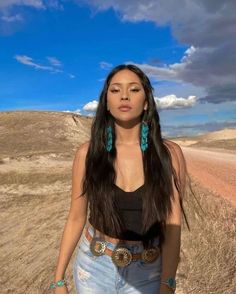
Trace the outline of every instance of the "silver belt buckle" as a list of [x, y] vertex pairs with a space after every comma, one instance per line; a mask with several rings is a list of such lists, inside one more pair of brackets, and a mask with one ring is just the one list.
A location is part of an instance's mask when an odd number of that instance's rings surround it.
[[160, 254], [160, 252], [159, 247], [154, 247], [147, 249], [143, 250], [143, 252], [141, 254], [142, 258], [144, 262], [149, 263], [153, 262], [157, 259]]
[[129, 250], [128, 248], [123, 247], [119, 247], [115, 249], [114, 249], [111, 257], [114, 264], [120, 267], [124, 267], [131, 263], [132, 259], [132, 254]]
[[97, 237], [93, 237], [92, 241], [91, 239], [90, 248], [91, 252], [96, 256], [100, 256], [106, 254], [104, 253], [107, 245], [106, 241], [102, 241]]

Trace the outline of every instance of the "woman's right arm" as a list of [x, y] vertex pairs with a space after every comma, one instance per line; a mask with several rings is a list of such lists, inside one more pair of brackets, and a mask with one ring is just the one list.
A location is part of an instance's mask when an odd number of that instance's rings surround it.
[[[82, 181], [85, 171], [85, 161], [89, 142], [86, 142], [79, 147], [76, 151], [73, 163], [72, 172], [72, 188], [71, 201], [70, 208], [67, 220], [65, 224], [62, 236], [60, 245], [60, 249], [57, 261], [57, 264], [54, 276], [54, 280], [55, 282], [63, 278], [71, 257], [80, 238], [87, 219], [87, 211], [88, 205], [87, 196], [76, 197], [82, 193]], [[65, 288], [64, 287], [57, 287], [55, 290], [58, 288]]]

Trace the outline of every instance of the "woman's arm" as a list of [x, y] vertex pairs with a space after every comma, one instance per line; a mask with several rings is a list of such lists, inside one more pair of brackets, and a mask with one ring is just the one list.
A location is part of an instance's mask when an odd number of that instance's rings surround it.
[[54, 281], [57, 281], [63, 278], [71, 257], [78, 242], [81, 236], [87, 217], [87, 209], [88, 205], [86, 196], [76, 197], [82, 193], [82, 180], [84, 175], [85, 169], [85, 160], [87, 152], [88, 146], [88, 141], [79, 147], [76, 152], [73, 163], [72, 172], [72, 188], [71, 201], [70, 208], [68, 216], [64, 229], [61, 240], [59, 255], [57, 260], [57, 264], [54, 276]]
[[[181, 210], [179, 194], [175, 186], [174, 181], [172, 176], [172, 182], [174, 193], [174, 199], [171, 199], [172, 207], [172, 214], [168, 218], [166, 223], [167, 223], [165, 234], [166, 239], [162, 247], [162, 268], [161, 281], [165, 280], [170, 277], [175, 278], [180, 256], [181, 236], [181, 216], [182, 212]], [[185, 163], [182, 151], [178, 144], [172, 143], [171, 150], [172, 164], [175, 169], [180, 181], [182, 187], [181, 191], [184, 191], [186, 167], [185, 169]], [[173, 293], [171, 289], [167, 285], [161, 284], [160, 294], [166, 294]]]

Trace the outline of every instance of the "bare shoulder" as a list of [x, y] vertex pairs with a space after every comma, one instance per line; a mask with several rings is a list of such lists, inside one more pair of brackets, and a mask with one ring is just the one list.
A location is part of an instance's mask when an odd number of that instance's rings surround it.
[[82, 149], [85, 153], [88, 149], [90, 144], [90, 140], [87, 141], [81, 144], [79, 148], [81, 148], [81, 151]]
[[90, 139], [89, 141], [87, 141], [83, 143], [77, 148], [76, 153], [75, 155], [78, 156], [86, 157], [89, 147], [90, 143]]
[[77, 148], [74, 155], [73, 166], [73, 171], [75, 174], [79, 170], [82, 172], [80, 173], [84, 172], [85, 165], [85, 161], [89, 146], [90, 142], [91, 141], [87, 141], [83, 143], [78, 147]]
[[185, 164], [185, 161], [182, 149], [181, 148], [176, 142], [166, 139], [164, 139], [163, 142], [167, 147], [171, 155], [174, 166], [178, 168], [182, 165]]
[[164, 139], [163, 142], [168, 148], [170, 151], [171, 153], [171, 151], [174, 152], [180, 152], [181, 154], [182, 150], [181, 148], [176, 142], [166, 139]]

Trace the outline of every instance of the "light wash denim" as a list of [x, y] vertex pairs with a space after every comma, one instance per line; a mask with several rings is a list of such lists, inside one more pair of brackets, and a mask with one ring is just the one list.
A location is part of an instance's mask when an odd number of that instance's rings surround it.
[[[115, 293], [126, 294], [124, 293], [134, 294], [138, 293], [151, 294], [159, 294], [162, 265], [161, 254], [153, 263], [146, 263], [141, 260], [133, 261], [127, 266], [123, 267], [117, 267], [112, 261], [111, 257], [105, 254], [100, 256], [94, 256], [89, 247], [89, 242], [85, 236], [85, 231], [83, 231], [73, 266], [73, 279], [76, 291], [76, 294], [102, 294], [107, 293], [111, 294]], [[143, 250], [143, 244], [126, 244], [125, 246], [133, 253], [137, 253]], [[114, 249], [117, 245], [110, 242], [107, 242], [107, 248]], [[89, 225], [89, 231], [93, 237], [94, 232], [94, 228]], [[159, 238], [157, 237], [154, 242], [154, 246], [159, 244]]]

